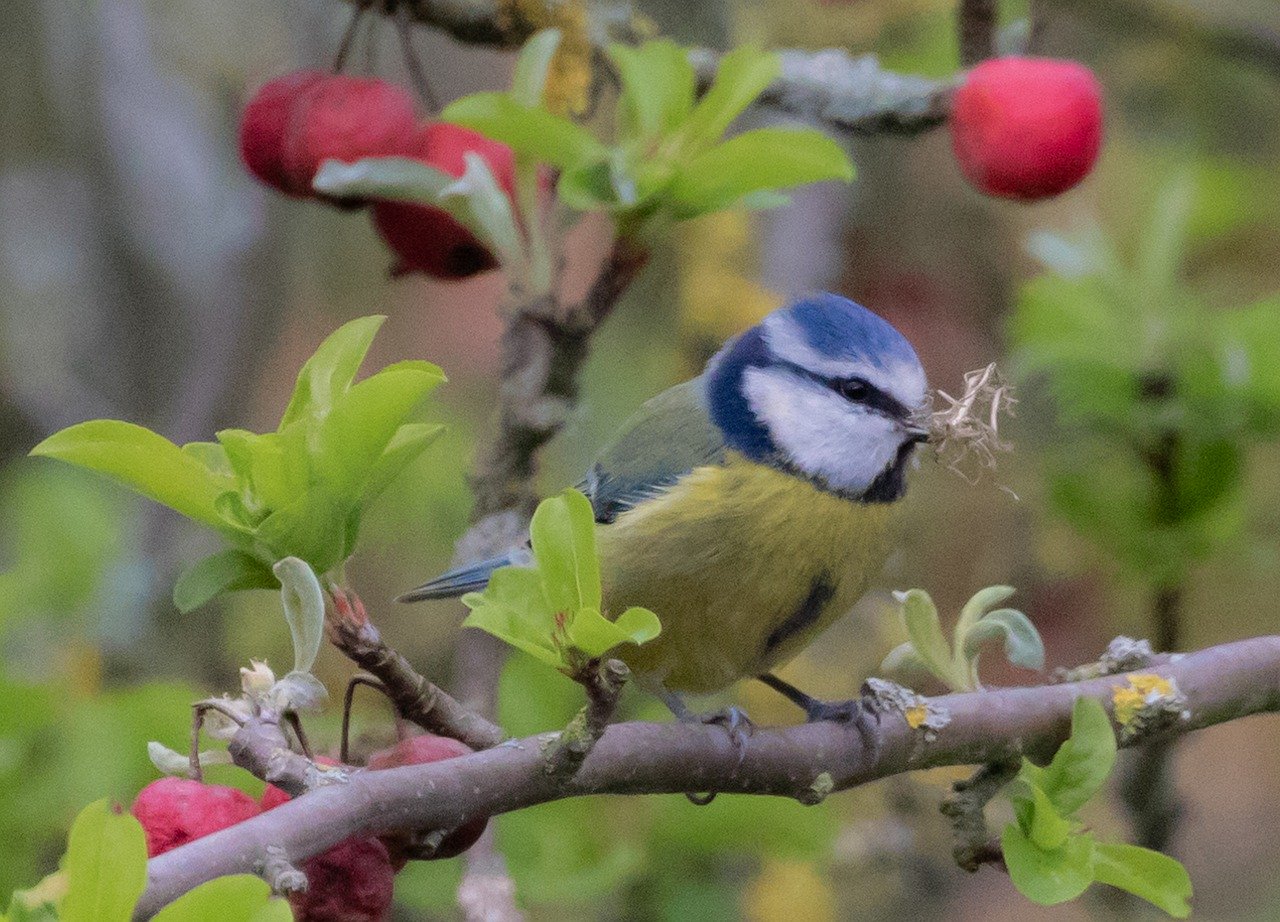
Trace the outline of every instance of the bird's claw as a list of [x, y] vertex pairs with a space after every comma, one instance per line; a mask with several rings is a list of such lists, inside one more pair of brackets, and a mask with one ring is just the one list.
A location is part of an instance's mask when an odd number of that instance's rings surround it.
[[720, 726], [725, 728], [734, 747], [741, 755], [745, 749], [747, 741], [754, 731], [755, 725], [741, 708], [734, 706], [729, 706], [704, 714], [691, 716], [690, 720], [703, 724]]
[[805, 707], [807, 721], [811, 723], [824, 721], [851, 724], [857, 732], [864, 748], [870, 755], [872, 762], [878, 760], [881, 746], [880, 733], [881, 713], [870, 694], [863, 697], [835, 702], [813, 701]]
[[[743, 710], [734, 705], [704, 714], [691, 714], [681, 719], [687, 722], [724, 727], [735, 750], [740, 764], [745, 755], [747, 741], [755, 729], [755, 725]], [[716, 792], [704, 793], [686, 792], [685, 796], [693, 805], [704, 806], [715, 800]]]

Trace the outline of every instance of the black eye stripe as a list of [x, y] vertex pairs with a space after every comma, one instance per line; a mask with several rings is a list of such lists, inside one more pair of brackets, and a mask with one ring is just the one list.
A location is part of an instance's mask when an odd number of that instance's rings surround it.
[[[826, 378], [801, 366], [788, 362], [778, 362], [783, 366], [801, 376], [819, 383], [831, 389], [846, 399], [898, 420], [906, 420], [911, 414], [908, 408], [886, 392], [860, 377], [846, 378]], [[852, 396], [845, 390], [852, 387], [857, 396]]]

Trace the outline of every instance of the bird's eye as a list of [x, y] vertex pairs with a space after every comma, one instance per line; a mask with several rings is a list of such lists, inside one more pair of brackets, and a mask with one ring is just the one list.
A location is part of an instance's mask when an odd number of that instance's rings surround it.
[[871, 388], [865, 380], [858, 378], [850, 378], [835, 382], [836, 390], [847, 400], [856, 402], [864, 400], [869, 396]]

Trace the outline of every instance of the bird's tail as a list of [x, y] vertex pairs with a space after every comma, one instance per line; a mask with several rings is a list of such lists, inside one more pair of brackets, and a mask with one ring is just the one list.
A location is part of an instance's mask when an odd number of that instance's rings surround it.
[[397, 602], [414, 602], [458, 597], [467, 592], [484, 589], [495, 569], [510, 565], [526, 565], [531, 561], [528, 551], [515, 551], [502, 556], [455, 568], [397, 597]]

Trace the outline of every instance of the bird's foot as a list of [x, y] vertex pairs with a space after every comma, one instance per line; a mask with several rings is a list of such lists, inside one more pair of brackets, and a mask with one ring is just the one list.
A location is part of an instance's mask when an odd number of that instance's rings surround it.
[[[736, 706], [728, 706], [708, 713], [695, 713], [687, 711], [677, 714], [678, 720], [685, 723], [720, 726], [725, 729], [741, 764], [745, 754], [747, 741], [755, 728], [754, 724], [743, 710]], [[709, 804], [717, 797], [715, 792], [702, 793], [686, 792], [685, 797], [696, 806], [704, 806]]]
[[755, 725], [741, 708], [734, 706], [729, 706], [703, 714], [689, 714], [680, 718], [684, 721], [724, 727], [732, 743], [741, 756], [745, 748], [747, 740], [754, 731]]
[[870, 694], [862, 697], [843, 701], [827, 702], [812, 698], [804, 707], [807, 722], [832, 722], [852, 725], [858, 734], [864, 749], [869, 753], [872, 762], [877, 761], [880, 753], [880, 711]]
[[824, 721], [852, 724], [857, 731], [864, 748], [875, 762], [880, 753], [880, 710], [872, 695], [865, 693], [862, 697], [845, 701], [831, 702], [822, 701], [801, 691], [793, 685], [771, 674], [764, 674], [758, 677], [760, 681], [779, 692], [803, 710], [809, 723]]

